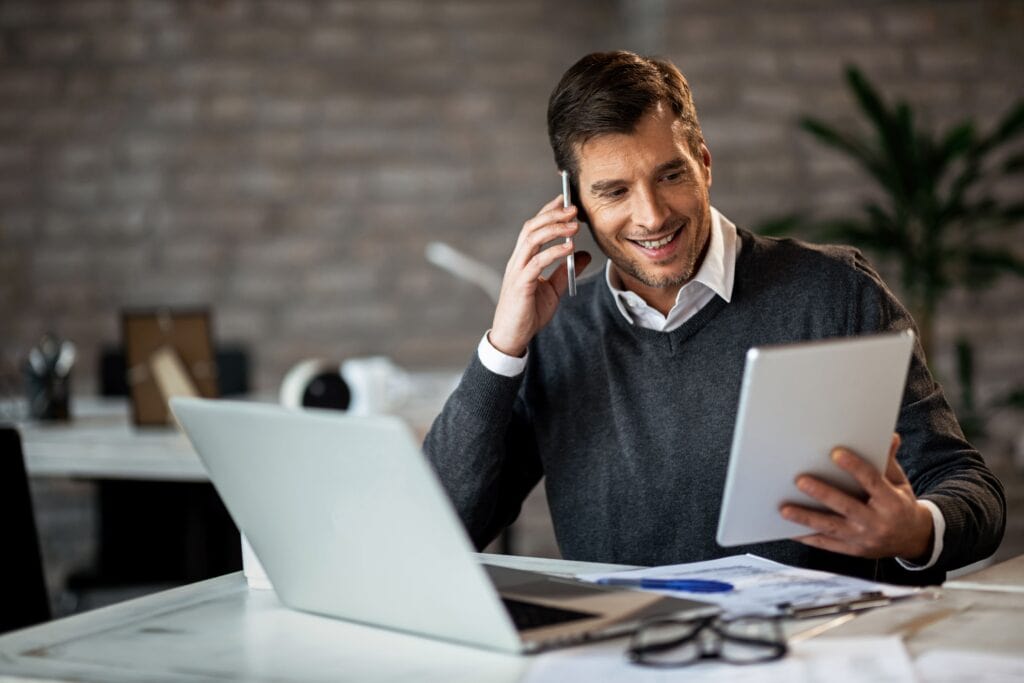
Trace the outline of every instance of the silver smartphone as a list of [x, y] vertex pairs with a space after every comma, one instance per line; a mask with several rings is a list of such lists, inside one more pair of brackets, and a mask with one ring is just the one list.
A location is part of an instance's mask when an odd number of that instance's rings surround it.
[[[574, 253], [571, 252], [566, 258], [568, 278], [568, 292], [569, 296], [576, 296], [576, 275]], [[563, 207], [568, 208], [572, 205], [570, 193], [570, 187], [568, 171], [561, 170], [563, 202]], [[567, 236], [566, 243], [572, 244], [572, 238]]]

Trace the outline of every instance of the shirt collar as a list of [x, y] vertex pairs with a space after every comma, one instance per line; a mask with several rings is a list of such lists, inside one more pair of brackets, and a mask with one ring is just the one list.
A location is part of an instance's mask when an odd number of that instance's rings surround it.
[[[735, 225], [715, 208], [711, 207], [711, 226], [708, 249], [702, 264], [693, 278], [677, 292], [676, 305], [693, 289], [691, 285], [698, 283], [708, 288], [727, 302], [731, 301], [734, 281], [736, 257], [741, 246]], [[606, 283], [621, 314], [632, 324], [634, 319], [627, 309], [627, 302], [646, 304], [639, 295], [627, 290], [622, 286], [621, 279], [610, 260], [606, 263], [605, 274]]]

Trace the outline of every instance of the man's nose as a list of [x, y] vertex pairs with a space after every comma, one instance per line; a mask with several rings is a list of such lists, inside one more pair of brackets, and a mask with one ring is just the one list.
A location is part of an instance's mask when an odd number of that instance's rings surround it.
[[654, 188], [650, 187], [641, 187], [634, 194], [633, 217], [634, 222], [637, 226], [653, 231], [659, 230], [667, 218], [669, 213], [668, 208]]

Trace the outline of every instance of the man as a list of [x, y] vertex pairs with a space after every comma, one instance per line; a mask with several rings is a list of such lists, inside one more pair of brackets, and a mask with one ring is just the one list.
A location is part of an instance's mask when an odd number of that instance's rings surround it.
[[[798, 488], [822, 503], [827, 512], [786, 504], [779, 513], [810, 528], [808, 535], [792, 540], [725, 549], [714, 542], [746, 351], [753, 346], [912, 328], [911, 317], [856, 250], [763, 238], [736, 227], [709, 204], [713, 160], [702, 136], [688, 84], [674, 65], [624, 52], [591, 54], [570, 68], [552, 94], [548, 111], [549, 136], [557, 166], [570, 172], [578, 206], [564, 209], [558, 196], [524, 224], [508, 264], [493, 321], [461, 381], [428, 435], [424, 446], [475, 543], [482, 547], [517, 516], [523, 499], [544, 475], [555, 532], [565, 558], [645, 565], [680, 563], [747, 551], [791, 564], [910, 583], [942, 582], [946, 571], [986, 557], [998, 547], [1006, 520], [1003, 488], [964, 436], [917, 346], [886, 471], [880, 472], [853, 453], [837, 449], [832, 460], [859, 480], [870, 496], [860, 501], [808, 475], [797, 479]], [[578, 296], [561, 298], [567, 287], [565, 261], [582, 219], [609, 260], [604, 275], [580, 283]], [[576, 253], [577, 270], [585, 268], [591, 256]], [[541, 272], [562, 261], [548, 279]]]

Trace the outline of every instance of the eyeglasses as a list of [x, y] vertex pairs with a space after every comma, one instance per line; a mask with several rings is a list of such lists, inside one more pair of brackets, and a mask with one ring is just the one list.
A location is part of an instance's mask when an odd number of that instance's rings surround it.
[[646, 622], [634, 634], [628, 650], [629, 661], [639, 665], [665, 668], [686, 666], [707, 659], [716, 659], [734, 664], [752, 664], [778, 660], [786, 655], [787, 646], [778, 620], [762, 617], [744, 617], [725, 620], [714, 617], [695, 620], [661, 619]]

